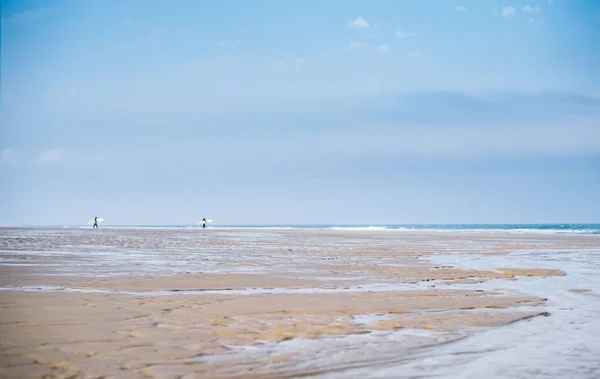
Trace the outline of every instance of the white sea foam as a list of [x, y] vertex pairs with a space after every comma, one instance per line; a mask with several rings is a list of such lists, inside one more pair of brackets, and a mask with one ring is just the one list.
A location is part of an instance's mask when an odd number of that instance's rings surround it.
[[397, 230], [401, 230], [399, 229], [391, 229], [385, 226], [333, 226], [328, 229], [334, 230], [355, 231], [370, 231]]

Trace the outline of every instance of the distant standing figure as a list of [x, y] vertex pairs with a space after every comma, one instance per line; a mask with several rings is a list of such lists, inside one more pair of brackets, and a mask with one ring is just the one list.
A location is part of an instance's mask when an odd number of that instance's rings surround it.
[[98, 228], [97, 217], [95, 217], [94, 222], [93, 228]]
[[204, 229], [206, 227], [206, 223], [207, 223], [205, 218], [202, 219], [203, 227]]

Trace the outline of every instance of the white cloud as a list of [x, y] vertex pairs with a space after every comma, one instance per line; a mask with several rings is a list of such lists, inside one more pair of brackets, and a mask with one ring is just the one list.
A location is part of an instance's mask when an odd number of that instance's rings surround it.
[[522, 11], [528, 13], [534, 13], [536, 14], [540, 12], [541, 10], [541, 8], [537, 7], [533, 7], [529, 5], [526, 5], [521, 8]]
[[516, 8], [514, 7], [509, 6], [506, 6], [502, 7], [502, 12], [501, 10], [502, 17], [506, 18], [510, 18], [514, 16], [516, 12]]
[[126, 26], [131, 27], [143, 27], [148, 25], [148, 23], [144, 21], [137, 19], [129, 17], [128, 17], [123, 20], [123, 24]]
[[40, 8], [38, 9], [30, 10], [14, 14], [8, 17], [2, 18], [2, 22], [6, 22], [8, 24], [16, 24], [29, 23], [37, 20], [44, 16], [50, 9], [44, 8]]
[[377, 47], [378, 51], [384, 54], [389, 54], [391, 51], [391, 49], [389, 45], [385, 45], [385, 44]]
[[408, 57], [412, 60], [419, 60], [421, 58], [421, 54], [420, 53], [415, 51], [408, 54]]
[[58, 163], [63, 161], [67, 158], [67, 154], [63, 148], [57, 148], [55, 149], [47, 150], [42, 152], [39, 156], [36, 161], [39, 163]]
[[[466, 125], [449, 128], [444, 126], [418, 127], [406, 127], [406, 125], [390, 123], [391, 124], [372, 124], [319, 135], [318, 144], [324, 148], [335, 148], [337, 153], [347, 152], [353, 154], [383, 153], [404, 156], [455, 157], [500, 157], [566, 155], [594, 154], [600, 152], [600, 142], [596, 125], [574, 123], [567, 126], [563, 124], [516, 124], [508, 123], [491, 127], [484, 125]], [[516, 134], [519, 138], [515, 139]]]
[[11, 166], [15, 165], [18, 161], [19, 159], [19, 155], [20, 155], [18, 150], [14, 148], [2, 148], [4, 149], [0, 149], [0, 167], [5, 166]]
[[347, 24], [348, 28], [355, 29], [360, 29], [369, 28], [370, 26], [369, 22], [368, 22], [361, 17], [358, 17], [356, 20], [350, 21]]
[[222, 46], [230, 46], [234, 47], [235, 46], [239, 46], [242, 44], [241, 40], [231, 40], [227, 38], [225, 38], [217, 42], [217, 45]]
[[366, 47], [366, 44], [361, 42], [352, 40], [349, 43], [346, 47], [347, 50], [357, 50]]
[[279, 58], [278, 58], [271, 62], [271, 67], [278, 68], [289, 67], [297, 69], [300, 69], [304, 67], [306, 63], [305, 57], [297, 57], [292, 54], [288, 54], [284, 56]]
[[461, 5], [455, 7], [455, 12], [459, 13], [463, 13], [467, 11], [467, 8]]
[[529, 23], [533, 24], [542, 25], [542, 26], [545, 25], [545, 21], [544, 20], [540, 18], [531, 17], [528, 19]]
[[416, 36], [419, 34], [415, 32], [406, 32], [404, 31], [399, 27], [397, 25], [396, 30], [396, 37], [399, 38], [406, 38]]

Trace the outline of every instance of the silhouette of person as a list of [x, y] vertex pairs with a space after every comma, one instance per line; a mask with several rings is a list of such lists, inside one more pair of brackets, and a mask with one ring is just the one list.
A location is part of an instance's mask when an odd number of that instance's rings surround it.
[[94, 222], [93, 228], [98, 228], [97, 217], [95, 217]]
[[203, 227], [204, 229], [206, 226], [206, 218], [204, 218], [202, 219]]

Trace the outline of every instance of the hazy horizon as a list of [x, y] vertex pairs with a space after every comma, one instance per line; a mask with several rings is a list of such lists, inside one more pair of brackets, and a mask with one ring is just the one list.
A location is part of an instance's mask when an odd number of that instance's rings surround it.
[[[512, 229], [521, 229], [544, 230], [544, 228], [551, 230], [556, 230], [575, 231], [583, 229], [587, 226], [591, 226], [594, 231], [600, 227], [600, 223], [488, 223], [475, 223], [457, 224], [453, 223], [441, 224], [430, 224], [426, 223], [410, 224], [399, 224], [395, 223], [383, 224], [332, 223], [315, 224], [281, 223], [259, 224], [225, 224], [214, 222], [207, 227], [212, 228], [226, 228], [230, 227], [237, 228], [271, 227], [312, 228], [344, 227], [353, 228], [385, 228], [391, 230], [398, 228], [408, 227], [408, 229], [430, 229], [433, 227], [439, 227], [443, 229], [450, 227], [457, 227], [454, 229], [478, 229], [476, 228], [470, 228], [480, 226], [486, 229], [494, 229], [489, 227], [497, 226], [507, 230]], [[103, 218], [99, 223], [99, 227], [119, 228], [120, 227], [159, 227], [195, 227], [202, 228], [201, 222], [194, 222], [171, 224], [113, 224]], [[0, 224], [0, 228], [51, 228], [92, 227], [91, 220], [87, 222], [82, 222], [78, 224], [70, 224], [66, 225], [56, 224], [38, 224], [4, 225]]]
[[600, 222], [600, 74], [600, 3], [583, 0], [505, 1], [359, 1], [347, 0], [287, 2], [261, 0], [203, 1], [10, 1], [2, 0], [0, 55], [0, 225], [82, 225], [97, 215], [113, 225], [161, 225], [194, 224], [205, 216], [222, 225], [264, 224], [542, 224]]

